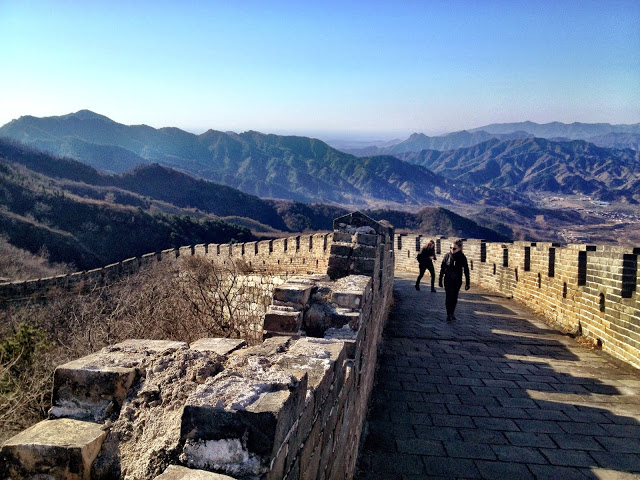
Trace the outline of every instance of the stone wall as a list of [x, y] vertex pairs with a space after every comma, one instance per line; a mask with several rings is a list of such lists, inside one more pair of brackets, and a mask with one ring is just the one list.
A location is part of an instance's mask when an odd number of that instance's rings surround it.
[[[472, 285], [479, 285], [511, 297], [545, 316], [549, 321], [570, 332], [583, 335], [605, 351], [635, 366], [640, 368], [640, 316], [638, 284], [638, 258], [640, 248], [574, 244], [564, 246], [545, 242], [493, 243], [475, 239], [464, 240], [464, 251], [469, 261]], [[416, 249], [427, 242], [429, 238], [413, 235], [398, 235], [395, 240], [396, 250], [396, 265], [399, 270], [417, 273]], [[448, 250], [450, 239], [438, 237], [441, 252], [435, 265], [438, 276], [441, 258]]]
[[136, 272], [142, 267], [157, 262], [171, 262], [181, 257], [196, 255], [221, 258], [229, 257], [242, 260], [255, 271], [265, 273], [276, 272], [282, 275], [291, 274], [325, 272], [328, 266], [329, 250], [332, 239], [332, 233], [319, 233], [264, 241], [232, 244], [202, 244], [165, 250], [127, 259], [101, 268], [50, 277], [20, 281], [0, 283], [0, 305], [2, 302], [45, 297], [48, 291], [61, 289], [71, 291], [81, 290], [86, 286], [93, 286], [106, 283]]
[[[126, 470], [127, 478], [207, 478], [208, 472], [218, 472], [219, 478], [312, 479], [345, 479], [353, 476], [361, 432], [374, 379], [378, 347], [392, 296], [394, 270], [393, 229], [357, 213], [336, 219], [331, 242], [314, 252], [314, 244], [274, 242], [261, 257], [261, 242], [254, 248], [236, 245], [222, 249], [208, 247], [204, 254], [238, 257], [266, 269], [278, 265], [296, 274], [274, 290], [272, 305], [265, 316], [265, 342], [249, 348], [242, 340], [204, 339], [188, 345], [182, 342], [130, 340], [61, 366], [56, 369], [51, 417], [7, 441], [0, 452], [0, 478], [19, 478], [40, 473], [59, 478], [120, 478]], [[311, 264], [325, 269], [325, 273], [306, 273]]]

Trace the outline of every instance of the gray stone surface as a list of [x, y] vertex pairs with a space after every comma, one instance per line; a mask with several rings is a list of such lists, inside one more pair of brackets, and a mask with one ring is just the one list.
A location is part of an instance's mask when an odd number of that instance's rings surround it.
[[307, 304], [311, 295], [312, 285], [307, 285], [291, 282], [286, 282], [286, 283], [274, 289], [273, 299], [287, 304], [290, 303], [303, 306]]
[[290, 333], [297, 333], [300, 329], [302, 325], [303, 313], [300, 311], [293, 308], [294, 307], [270, 305], [268, 307], [264, 317], [264, 329], [269, 332]]
[[200, 470], [192, 469], [180, 466], [170, 465], [162, 474], [156, 477], [156, 480], [234, 480], [234, 478], [226, 475]]
[[98, 424], [71, 419], [43, 420], [6, 441], [0, 451], [0, 478], [31, 478], [35, 475], [48, 475], [52, 478], [72, 480], [89, 480], [91, 466], [99, 452], [106, 433]]
[[386, 328], [367, 423], [367, 433], [359, 456], [356, 480], [434, 478], [554, 478], [640, 478], [640, 371], [549, 327], [542, 319], [511, 300], [475, 287], [460, 294], [455, 321], [447, 323], [443, 292], [415, 291], [415, 275], [404, 275], [396, 278], [394, 291], [395, 305]]
[[247, 345], [246, 341], [241, 339], [221, 338], [204, 338], [195, 341], [189, 345], [192, 350], [200, 351], [213, 352], [219, 355], [224, 356]]
[[153, 355], [162, 355], [189, 348], [185, 342], [130, 339], [109, 347], [105, 347], [99, 352], [72, 361], [58, 367], [55, 371], [53, 393], [53, 406], [49, 412], [50, 418], [74, 418], [80, 420], [103, 421], [113, 413], [119, 411], [130, 387], [141, 370], [145, 361]]

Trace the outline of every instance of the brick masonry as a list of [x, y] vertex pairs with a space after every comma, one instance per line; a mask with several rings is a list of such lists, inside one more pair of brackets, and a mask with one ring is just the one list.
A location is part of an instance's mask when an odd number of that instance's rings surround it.
[[[476, 239], [464, 240], [463, 250], [469, 261], [472, 283], [505, 294], [528, 306], [562, 329], [585, 337], [604, 350], [636, 367], [640, 367], [640, 319], [637, 260], [640, 248], [612, 246], [573, 244], [562, 246], [553, 243], [535, 242], [494, 243]], [[397, 235], [394, 244], [396, 248], [396, 270], [418, 273], [418, 266], [415, 257], [420, 248], [430, 239], [419, 235]], [[448, 250], [451, 239], [436, 237], [440, 253], [435, 264], [437, 276], [439, 272], [441, 259]]]
[[[81, 285], [125, 274], [147, 263], [199, 254], [224, 261], [237, 258], [256, 270], [286, 277], [286, 282], [275, 289], [265, 322], [266, 341], [260, 345], [225, 354], [223, 371], [207, 381], [207, 402], [194, 398], [186, 402], [181, 439], [184, 449], [181, 466], [214, 470], [233, 478], [254, 473], [262, 478], [350, 478], [354, 470], [361, 430], [374, 378], [378, 346], [391, 299], [395, 270], [418, 274], [416, 255], [429, 238], [421, 235], [394, 235], [393, 228], [356, 213], [335, 220], [333, 233], [302, 236], [246, 244], [198, 245], [146, 255], [93, 271], [52, 278], [0, 285], [0, 300], [41, 294], [51, 287], [77, 288]], [[533, 309], [564, 330], [583, 335], [608, 352], [636, 367], [640, 366], [640, 320], [637, 295], [637, 248], [524, 242], [492, 243], [470, 238], [463, 243], [471, 271], [471, 283], [509, 296]], [[110, 375], [121, 383], [112, 387], [80, 392], [81, 398], [105, 398], [99, 391], [112, 396], [89, 416], [85, 399], [82, 421], [100, 421], [124, 408], [129, 374]], [[229, 377], [242, 378], [246, 387], [256, 380], [246, 365], [270, 365], [258, 396], [238, 409], [241, 392], [227, 403], [215, 400], [229, 390]], [[238, 473], [237, 467], [217, 457], [221, 445], [238, 447], [258, 470]], [[436, 276], [451, 239], [436, 237]], [[73, 395], [59, 385], [57, 398], [64, 398], [66, 407], [73, 402]], [[270, 432], [265, 440], [250, 443], [247, 437], [262, 431]], [[47, 420], [39, 429], [55, 428], [54, 420]], [[2, 452], [6, 461], [11, 453], [4, 446]], [[302, 335], [313, 331], [315, 340]]]
[[[376, 222], [356, 212], [334, 221], [334, 233], [252, 244], [195, 246], [146, 257], [152, 261], [195, 254], [242, 259], [254, 268], [285, 273], [289, 280], [275, 288], [271, 307], [265, 317], [265, 341], [249, 348], [240, 340], [231, 346], [229, 339], [204, 339], [191, 345], [175, 342], [131, 340], [59, 367], [55, 374], [54, 405], [49, 419], [35, 425], [40, 443], [22, 443], [20, 435], [9, 440], [0, 450], [0, 478], [15, 478], [46, 473], [55, 468], [61, 478], [114, 478], [119, 460], [111, 459], [110, 452], [119, 451], [118, 436], [79, 432], [74, 439], [75, 451], [92, 451], [79, 469], [73, 453], [57, 447], [60, 421], [66, 419], [100, 426], [99, 431], [110, 432], [111, 422], [118, 425], [129, 418], [146, 417], [149, 423], [163, 416], [163, 385], [153, 384], [153, 379], [173, 362], [202, 363], [192, 377], [180, 380], [190, 394], [183, 400], [178, 441], [164, 446], [178, 462], [161, 477], [202, 478], [202, 470], [236, 478], [248, 476], [269, 479], [340, 479], [353, 477], [360, 438], [375, 375], [378, 347], [391, 301], [394, 275], [393, 228]], [[149, 461], [151, 473], [159, 466], [146, 453], [134, 459], [138, 465]], [[37, 460], [40, 451], [57, 453], [45, 462]], [[155, 478], [149, 475], [137, 477], [131, 470], [130, 478]], [[304, 336], [309, 330], [317, 336]]]

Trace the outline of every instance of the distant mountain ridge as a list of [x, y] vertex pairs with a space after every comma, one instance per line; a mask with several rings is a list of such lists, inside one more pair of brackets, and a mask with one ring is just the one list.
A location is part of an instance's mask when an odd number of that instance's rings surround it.
[[484, 142], [491, 139], [508, 140], [523, 138], [541, 138], [560, 141], [584, 140], [602, 147], [623, 149], [628, 148], [636, 150], [640, 150], [640, 124], [628, 125], [590, 124], [581, 123], [567, 124], [556, 122], [545, 124], [538, 124], [534, 122], [521, 122], [517, 123], [495, 124], [468, 130], [464, 130], [443, 135], [431, 137], [421, 133], [415, 133], [405, 140], [397, 143], [383, 147], [374, 146], [348, 149], [343, 150], [357, 156], [366, 156], [387, 154], [396, 155], [424, 150], [433, 150], [444, 151], [470, 147]]
[[447, 179], [416, 165], [409, 164], [391, 156], [360, 158], [336, 150], [320, 140], [304, 137], [269, 135], [253, 131], [236, 134], [210, 130], [198, 136], [175, 128], [155, 129], [144, 125], [128, 126], [116, 123], [106, 117], [84, 110], [74, 114], [46, 118], [22, 117], [0, 128], [0, 135], [48, 152], [78, 160], [106, 172], [121, 173], [139, 165], [157, 163], [261, 197], [280, 198], [309, 203], [314, 202], [367, 206], [379, 203], [405, 205], [446, 204], [457, 201], [500, 203], [508, 200], [509, 193], [494, 192], [478, 187], [460, 188]]
[[[129, 172], [133, 167], [152, 166], [135, 174], [154, 176], [159, 184], [167, 174], [185, 191], [200, 191], [194, 180], [162, 169], [160, 165], [236, 189], [256, 197], [290, 200], [296, 202], [347, 205], [357, 208], [443, 206], [478, 204], [509, 206], [530, 201], [520, 192], [585, 193], [604, 199], [621, 199], [634, 202], [639, 201], [638, 150], [599, 147], [585, 140], [571, 140], [570, 136], [585, 136], [601, 132], [600, 141], [615, 145], [633, 143], [640, 125], [572, 124], [553, 123], [541, 125], [530, 122], [490, 125], [488, 130], [464, 131], [438, 137], [415, 134], [404, 142], [377, 150], [387, 152], [383, 155], [359, 157], [336, 150], [320, 140], [306, 137], [273, 135], [252, 131], [242, 133], [210, 131], [197, 135], [174, 128], [155, 129], [144, 125], [126, 126], [84, 109], [74, 114], [46, 118], [22, 117], [0, 128], [0, 135], [64, 156], [76, 159], [103, 171]], [[178, 195], [164, 192], [165, 201], [180, 203]], [[525, 129], [552, 136], [554, 140], [531, 136]], [[192, 207], [206, 202], [194, 194], [189, 197]], [[147, 182], [145, 187], [163, 191]], [[222, 194], [216, 200], [224, 202]]]
[[527, 138], [505, 141], [492, 139], [472, 147], [442, 152], [434, 150], [427, 150], [400, 155], [406, 161], [424, 166], [449, 178], [489, 188], [507, 188], [522, 192], [584, 193], [607, 199], [623, 198], [629, 201], [640, 201], [640, 152], [628, 149], [622, 150], [598, 147], [585, 141], [556, 142], [540, 138]]
[[[53, 261], [74, 263], [77, 269], [92, 268], [133, 256], [172, 247], [204, 242], [218, 243], [255, 240], [248, 228], [277, 235], [289, 232], [331, 230], [335, 218], [350, 212], [343, 207], [261, 199], [228, 187], [192, 177], [159, 164], [143, 165], [121, 175], [107, 175], [74, 160], [60, 158], [13, 143], [0, 140], [0, 236], [6, 237], [11, 244], [36, 254], [45, 246]], [[442, 208], [426, 207], [416, 214], [386, 210], [369, 211], [378, 219], [393, 219], [399, 228], [420, 228], [422, 232], [467, 236], [475, 236], [497, 241], [508, 240], [508, 230], [501, 234]]]
[[410, 152], [418, 152], [422, 150], [436, 150], [443, 151], [472, 146], [483, 142], [493, 138], [524, 138], [530, 135], [525, 132], [515, 132], [510, 134], [500, 135], [494, 135], [483, 131], [473, 132], [466, 131], [455, 132], [447, 135], [431, 137], [421, 133], [414, 133], [407, 139], [398, 143], [384, 147], [372, 146], [354, 149], [345, 149], [345, 151], [359, 157], [379, 155], [399, 155]]
[[544, 138], [563, 137], [571, 139], [579, 139], [586, 140], [592, 137], [600, 136], [612, 133], [621, 133], [640, 134], [640, 123], [627, 125], [624, 124], [614, 125], [607, 123], [594, 123], [596, 124], [576, 122], [570, 124], [566, 124], [561, 122], [552, 122], [544, 124], [540, 124], [529, 121], [524, 122], [492, 124], [468, 130], [471, 132], [484, 131], [491, 134], [506, 134], [518, 131], [524, 131], [536, 137]]

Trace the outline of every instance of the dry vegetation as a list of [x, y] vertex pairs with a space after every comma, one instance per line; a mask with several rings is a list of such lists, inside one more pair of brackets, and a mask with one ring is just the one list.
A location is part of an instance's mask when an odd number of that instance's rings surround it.
[[262, 340], [262, 317], [271, 300], [273, 288], [285, 280], [277, 277], [248, 271], [244, 263], [216, 262], [200, 257], [190, 257], [174, 263], [160, 263], [106, 286], [85, 286], [78, 292], [51, 292], [46, 300], [18, 305], [5, 305], [0, 312], [0, 387], [0, 443], [19, 431], [46, 417], [49, 408], [54, 368], [58, 365], [129, 338], [166, 339], [190, 342], [199, 338], [212, 337], [246, 338], [251, 344]]
[[49, 261], [48, 251], [44, 247], [40, 250], [39, 255], [35, 255], [25, 250], [16, 247], [10, 244], [5, 236], [0, 235], [0, 282], [5, 281], [23, 280], [53, 276], [69, 272], [69, 268], [63, 264], [53, 263]]

